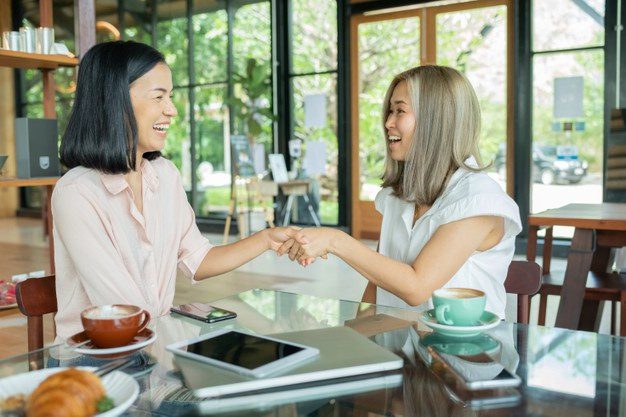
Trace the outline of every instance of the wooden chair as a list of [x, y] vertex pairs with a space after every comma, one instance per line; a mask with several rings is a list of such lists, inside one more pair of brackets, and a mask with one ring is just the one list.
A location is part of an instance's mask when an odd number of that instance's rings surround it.
[[[587, 277], [583, 298], [585, 303], [589, 301], [602, 303], [606, 301], [611, 302], [611, 331], [612, 335], [626, 336], [626, 282], [623, 275], [615, 272], [607, 272], [607, 266], [611, 264], [613, 260], [611, 250], [620, 248], [626, 245], [623, 234], [615, 233], [598, 229], [595, 233], [595, 248], [592, 254], [592, 262]], [[543, 283], [539, 293], [540, 297], [538, 324], [545, 325], [548, 295], [554, 295], [561, 296], [566, 271], [550, 272], [552, 237], [551, 226], [546, 231], [543, 257]], [[597, 323], [602, 312], [601, 308], [594, 315]], [[618, 314], [620, 318], [620, 329], [617, 328]], [[616, 309], [618, 301], [620, 305], [620, 310]], [[566, 310], [563, 314], [570, 314]], [[573, 246], [577, 243], [572, 241]], [[577, 318], [576, 323], [581, 319]]]
[[529, 320], [530, 297], [538, 292], [541, 287], [542, 281], [541, 267], [537, 263], [529, 261], [512, 261], [509, 267], [506, 279], [504, 284], [507, 293], [516, 294], [518, 299], [517, 310], [517, 322], [525, 324], [528, 324]]
[[43, 315], [57, 312], [57, 304], [55, 284], [55, 276], [51, 275], [43, 278], [32, 278], [21, 282], [16, 285], [16, 299], [19, 309], [27, 318], [28, 340], [28, 350], [31, 351], [43, 348], [44, 344], [43, 329]]

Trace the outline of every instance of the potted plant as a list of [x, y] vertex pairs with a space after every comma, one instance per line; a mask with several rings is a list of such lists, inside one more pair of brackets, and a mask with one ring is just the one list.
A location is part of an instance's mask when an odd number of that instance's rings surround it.
[[274, 120], [274, 116], [272, 112], [271, 105], [266, 98], [268, 91], [271, 91], [271, 81], [266, 67], [259, 64], [256, 59], [251, 58], [247, 60], [244, 74], [233, 74], [233, 80], [241, 89], [240, 94], [230, 98], [227, 101], [239, 122], [235, 124], [235, 129], [238, 133], [246, 135], [251, 145], [254, 144], [255, 140], [262, 132], [262, 124], [265, 119], [270, 122]]
[[[247, 60], [244, 74], [237, 73], [233, 74], [236, 90], [235, 95], [227, 99], [226, 102], [235, 116], [234, 133], [245, 136], [249, 143], [247, 154], [250, 155], [248, 163], [253, 164], [251, 158], [255, 143], [261, 143], [267, 148], [268, 143], [262, 143], [260, 137], [263, 132], [263, 124], [271, 123], [274, 119], [268, 94], [271, 94], [271, 81], [266, 67], [253, 58]], [[246, 188], [248, 205], [244, 219], [238, 215], [238, 226], [243, 228], [243, 234], [246, 235], [254, 231], [264, 228], [267, 216], [266, 209], [259, 211], [256, 205], [259, 201], [255, 192], [252, 191], [248, 182]], [[233, 141], [237, 136], [231, 136], [231, 151], [233, 155], [231, 194], [231, 207], [229, 211], [233, 213], [236, 209], [233, 204], [236, 199], [234, 197], [237, 192], [234, 177], [239, 176], [246, 178], [254, 177], [254, 173], [240, 171], [234, 157], [241, 153], [235, 154]], [[237, 149], [241, 149], [243, 144], [239, 143]], [[249, 194], [254, 193], [255, 197]]]

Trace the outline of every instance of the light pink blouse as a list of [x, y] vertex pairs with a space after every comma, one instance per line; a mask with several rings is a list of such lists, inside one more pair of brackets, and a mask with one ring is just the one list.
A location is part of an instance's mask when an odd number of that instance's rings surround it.
[[108, 175], [93, 169], [78, 167], [71, 169], [57, 183], [52, 198], [58, 312], [56, 316], [57, 336], [65, 338], [83, 330], [79, 313], [90, 305], [117, 304], [134, 304], [147, 310], [155, 317], [168, 314], [174, 297], [177, 265], [191, 279], [212, 245], [201, 234], [195, 222], [194, 213], [187, 200], [178, 169], [170, 162], [162, 157], [152, 161], [142, 160], [143, 215], [135, 206], [131, 189], [122, 174]]

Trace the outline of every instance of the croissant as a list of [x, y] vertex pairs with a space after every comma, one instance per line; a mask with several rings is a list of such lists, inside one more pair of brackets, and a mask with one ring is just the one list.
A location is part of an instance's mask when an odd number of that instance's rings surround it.
[[26, 404], [26, 417], [87, 417], [95, 414], [97, 403], [107, 394], [99, 378], [91, 372], [71, 368], [53, 375], [42, 382], [28, 398]]

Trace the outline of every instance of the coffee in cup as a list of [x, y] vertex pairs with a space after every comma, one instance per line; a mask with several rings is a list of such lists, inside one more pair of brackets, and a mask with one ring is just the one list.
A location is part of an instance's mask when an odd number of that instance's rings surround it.
[[435, 309], [435, 317], [440, 324], [455, 326], [476, 326], [485, 309], [486, 301], [485, 293], [477, 289], [465, 288], [442, 288], [433, 292], [432, 298]]
[[87, 337], [99, 348], [113, 348], [127, 345], [140, 332], [145, 329], [151, 318], [150, 313], [137, 306], [129, 305], [105, 305], [91, 307], [85, 310], [81, 314], [81, 320]]

